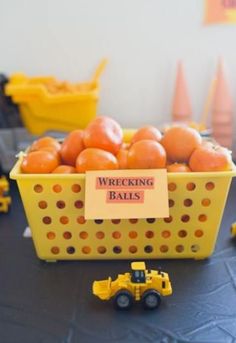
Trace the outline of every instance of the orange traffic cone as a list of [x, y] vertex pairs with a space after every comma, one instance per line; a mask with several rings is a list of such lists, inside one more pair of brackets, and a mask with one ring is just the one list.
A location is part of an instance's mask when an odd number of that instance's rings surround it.
[[191, 119], [192, 112], [190, 100], [188, 92], [187, 85], [184, 73], [184, 71], [182, 62], [178, 62], [177, 70], [177, 74], [176, 78], [174, 95], [172, 107], [172, 120], [175, 122], [189, 122]]
[[215, 91], [213, 99], [212, 108], [212, 134], [216, 141], [220, 144], [228, 148], [232, 149], [233, 127], [233, 107], [232, 100], [228, 84], [225, 78], [224, 71], [223, 62], [220, 60], [218, 64], [216, 79]]

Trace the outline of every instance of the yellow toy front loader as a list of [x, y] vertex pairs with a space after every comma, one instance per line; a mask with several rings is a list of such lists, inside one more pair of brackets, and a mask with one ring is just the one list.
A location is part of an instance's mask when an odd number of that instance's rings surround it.
[[120, 274], [113, 282], [110, 276], [108, 279], [99, 281], [94, 281], [93, 286], [93, 294], [97, 296], [102, 300], [108, 300], [113, 298], [114, 304], [117, 309], [124, 310], [131, 308], [135, 301], [141, 301], [144, 308], [147, 309], [154, 309], [160, 306], [161, 296], [167, 296], [172, 294], [172, 289], [168, 274], [163, 272], [160, 270], [147, 270], [144, 262], [131, 262], [131, 272], [129, 273]]

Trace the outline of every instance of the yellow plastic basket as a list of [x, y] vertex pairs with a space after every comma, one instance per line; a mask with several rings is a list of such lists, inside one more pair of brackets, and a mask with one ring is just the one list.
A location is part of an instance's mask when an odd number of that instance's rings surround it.
[[90, 121], [96, 116], [97, 103], [99, 98], [99, 84], [98, 80], [107, 62], [106, 60], [103, 60], [98, 67], [91, 82], [78, 84], [81, 90], [77, 92], [71, 92], [50, 93], [44, 84], [57, 82], [53, 77], [41, 77], [29, 78], [23, 74], [15, 74], [11, 76], [9, 83], [5, 86], [5, 91], [7, 95], [12, 97], [13, 101], [19, 105], [21, 116], [25, 127], [33, 134], [41, 134], [48, 130], [70, 131], [74, 129], [85, 128]]
[[17, 180], [18, 185], [32, 234], [38, 257], [43, 260], [92, 259], [125, 259], [168, 258], [190, 258], [201, 259], [210, 256], [213, 252], [231, 180], [236, 174], [235, 170], [228, 172], [202, 173], [168, 173], [168, 180], [170, 217], [162, 219], [150, 218], [144, 219], [100, 220], [102, 219], [84, 221], [84, 210], [85, 178], [84, 174], [57, 175], [53, 174], [38, 175], [20, 174], [21, 157], [10, 174], [11, 178]]

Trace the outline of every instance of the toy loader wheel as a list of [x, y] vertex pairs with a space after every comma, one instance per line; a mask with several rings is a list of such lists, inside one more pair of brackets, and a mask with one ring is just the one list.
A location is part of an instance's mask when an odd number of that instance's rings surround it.
[[145, 291], [142, 297], [142, 304], [145, 310], [146, 309], [154, 309], [158, 308], [161, 302], [161, 298], [159, 293], [155, 290], [154, 289], [150, 289], [150, 290]]
[[124, 289], [117, 292], [114, 298], [114, 305], [116, 309], [123, 310], [127, 310], [131, 308], [133, 304], [134, 300], [133, 295], [129, 291]]

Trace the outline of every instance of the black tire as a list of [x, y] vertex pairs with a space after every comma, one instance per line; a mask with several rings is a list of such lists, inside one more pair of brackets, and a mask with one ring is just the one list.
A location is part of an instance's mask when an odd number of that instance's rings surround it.
[[130, 291], [123, 289], [125, 290], [121, 290], [116, 293], [114, 299], [114, 305], [116, 309], [121, 310], [129, 310], [132, 306], [134, 302], [134, 300], [133, 296]]
[[161, 301], [161, 297], [159, 293], [154, 289], [149, 289], [151, 290], [148, 290], [143, 293], [141, 301], [142, 301], [142, 306], [143, 304], [144, 309], [148, 309], [150, 310], [157, 309], [160, 305]]

